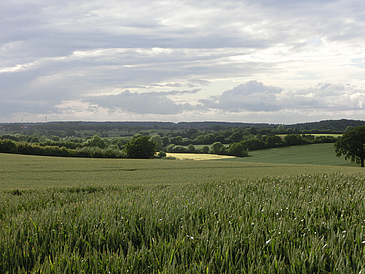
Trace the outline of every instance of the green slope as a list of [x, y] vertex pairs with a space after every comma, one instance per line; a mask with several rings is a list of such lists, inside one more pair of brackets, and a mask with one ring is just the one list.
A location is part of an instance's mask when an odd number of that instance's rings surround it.
[[319, 165], [342, 166], [360, 166], [348, 160], [346, 161], [343, 156], [337, 158], [334, 149], [334, 144], [330, 143], [328, 144], [316, 144], [300, 146], [296, 146], [277, 148], [254, 151], [249, 152], [250, 157], [243, 158], [242, 161], [247, 162], [273, 163], [288, 164], [300, 164]]

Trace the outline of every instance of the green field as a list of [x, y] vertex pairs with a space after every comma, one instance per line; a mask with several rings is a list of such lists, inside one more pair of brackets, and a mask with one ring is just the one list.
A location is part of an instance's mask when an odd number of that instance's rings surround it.
[[361, 173], [365, 171], [354, 166], [350, 168], [351, 163], [335, 156], [333, 149], [333, 144], [312, 145], [280, 148], [249, 152], [253, 157], [239, 158], [228, 160], [196, 161], [170, 160], [98, 159], [30, 156], [9, 154], [0, 154], [0, 189], [46, 188], [50, 187], [97, 186], [152, 185], [168, 185], [217, 181], [223, 181], [261, 178], [266, 177], [290, 176], [300, 174], [312, 174], [340, 172], [346, 174]]
[[316, 144], [301, 146], [294, 146], [252, 151], [248, 152], [251, 157], [244, 158], [243, 161], [246, 162], [274, 163], [287, 164], [287, 163], [294, 164], [324, 165], [335, 166], [360, 166], [355, 163], [351, 163], [351, 161], [346, 161], [343, 156], [341, 157], [336, 157], [334, 148], [334, 144], [330, 143], [324, 144]]
[[223, 160], [167, 160], [97, 159], [63, 158], [0, 154], [0, 266], [0, 273], [365, 273], [365, 169], [349, 165], [343, 159], [335, 157], [332, 144], [319, 144], [249, 152], [252, 157]]

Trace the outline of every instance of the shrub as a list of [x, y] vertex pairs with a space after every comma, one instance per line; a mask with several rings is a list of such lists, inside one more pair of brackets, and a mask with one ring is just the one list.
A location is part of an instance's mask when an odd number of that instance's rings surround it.
[[248, 152], [247, 151], [241, 142], [236, 142], [231, 144], [228, 149], [228, 155], [233, 156], [241, 157], [245, 157], [248, 156]]
[[153, 157], [155, 152], [156, 147], [156, 143], [149, 141], [150, 137], [151, 136], [141, 136], [139, 137], [134, 139], [129, 142], [125, 145], [125, 151], [128, 157], [132, 158], [141, 159], [149, 159]]
[[158, 153], [158, 157], [161, 158], [166, 157], [166, 153], [163, 151], [161, 151]]

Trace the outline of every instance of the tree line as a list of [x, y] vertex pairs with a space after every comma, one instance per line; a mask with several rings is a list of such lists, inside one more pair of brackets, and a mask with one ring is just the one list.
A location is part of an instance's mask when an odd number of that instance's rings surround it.
[[[234, 132], [229, 137], [230, 143], [227, 145], [222, 137], [223, 142], [217, 141], [218, 138], [212, 134], [203, 135], [203, 137], [209, 139], [210, 143], [204, 141], [203, 144], [210, 144], [197, 148], [192, 144], [192, 140], [186, 137], [176, 136], [161, 136], [156, 133], [145, 136], [137, 134], [131, 138], [102, 138], [97, 135], [87, 139], [77, 138], [60, 138], [56, 136], [49, 137], [34, 135], [30, 136], [18, 135], [1, 135], [0, 152], [7, 153], [13, 153], [35, 155], [73, 157], [116, 158], [152, 158], [157, 151], [167, 152], [208, 153], [243, 157], [248, 156], [249, 151], [269, 148], [316, 143], [332, 143], [336, 141], [336, 138], [329, 136], [321, 136], [316, 138], [311, 135], [289, 134], [284, 136], [272, 135], [267, 135], [263, 136], [258, 133], [254, 136], [251, 132], [248, 138], [244, 138], [240, 132]], [[186, 134], [192, 136], [199, 132], [191, 130]], [[184, 140], [189, 145], [185, 146], [182, 145]]]
[[[46, 131], [50, 130], [59, 131], [96, 131], [123, 130], [127, 129], [133, 131], [155, 129], [164, 129], [176, 131], [181, 131], [192, 128], [200, 130], [210, 130], [217, 131], [222, 129], [241, 128], [247, 128], [254, 127], [259, 130], [264, 129], [275, 129], [281, 124], [257, 123], [227, 122], [181, 122], [177, 123], [169, 122], [85, 122], [79, 121], [77, 122], [59, 122], [37, 123], [6, 123], [0, 124], [0, 126], [10, 132], [16, 130], [21, 131], [25, 129], [38, 131], [42, 130]], [[348, 126], [356, 127], [365, 125], [365, 121], [359, 120], [354, 120], [342, 119], [340, 120], [326, 120], [315, 122], [300, 123], [285, 125], [285, 129], [290, 129], [294, 130], [296, 128], [302, 133], [308, 134], [308, 131], [325, 131], [329, 130], [333, 133], [338, 132], [344, 132]], [[311, 132], [314, 133], [324, 133], [322, 132]]]

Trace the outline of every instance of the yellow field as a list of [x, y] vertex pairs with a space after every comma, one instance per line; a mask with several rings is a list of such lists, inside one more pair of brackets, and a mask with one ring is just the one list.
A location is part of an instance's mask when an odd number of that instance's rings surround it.
[[236, 158], [238, 157], [232, 156], [223, 155], [207, 154], [201, 154], [183, 153], [166, 153], [166, 156], [169, 157], [173, 157], [179, 160], [210, 160], [229, 159]]

